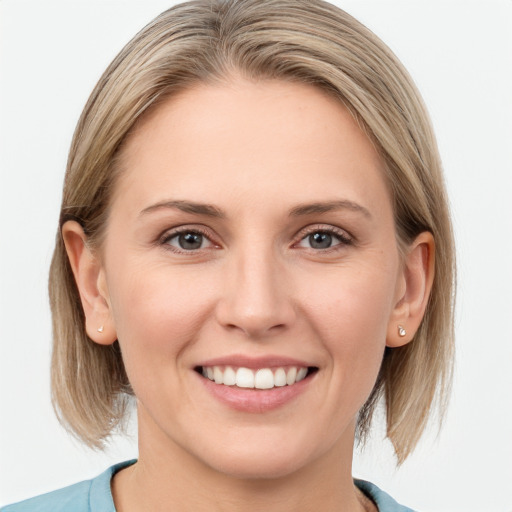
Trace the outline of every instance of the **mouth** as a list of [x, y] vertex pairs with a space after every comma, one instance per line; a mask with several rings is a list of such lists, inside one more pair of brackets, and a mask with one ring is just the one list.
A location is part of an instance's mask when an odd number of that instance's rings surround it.
[[214, 365], [212, 366], [198, 366], [193, 369], [206, 379], [218, 385], [244, 389], [268, 390], [275, 388], [280, 388], [292, 386], [310, 377], [319, 370], [313, 366], [286, 366], [255, 368], [239, 367], [223, 365]]

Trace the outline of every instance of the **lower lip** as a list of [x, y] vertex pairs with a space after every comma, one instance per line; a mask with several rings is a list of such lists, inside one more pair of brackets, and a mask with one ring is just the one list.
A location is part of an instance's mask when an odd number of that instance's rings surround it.
[[300, 381], [292, 385], [263, 390], [248, 388], [239, 388], [235, 386], [228, 386], [216, 383], [198, 374], [197, 375], [207, 390], [217, 399], [231, 408], [240, 411], [251, 413], [261, 413], [273, 410], [282, 407], [293, 400], [305, 391], [312, 381], [315, 374], [311, 375]]

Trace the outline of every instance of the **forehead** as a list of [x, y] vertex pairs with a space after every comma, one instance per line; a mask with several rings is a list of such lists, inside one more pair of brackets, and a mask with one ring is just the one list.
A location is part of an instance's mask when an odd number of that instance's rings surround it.
[[300, 202], [323, 199], [337, 188], [340, 193], [357, 195], [371, 203], [375, 185], [386, 193], [381, 159], [370, 141], [341, 102], [310, 85], [280, 81], [251, 81], [236, 79], [222, 84], [200, 84], [167, 99], [138, 123], [125, 143], [121, 157], [122, 174], [114, 197], [132, 194], [135, 201], [156, 201], [161, 194], [187, 195], [187, 199], [211, 202], [229, 189], [236, 190], [238, 194], [271, 198], [276, 190], [281, 201]]

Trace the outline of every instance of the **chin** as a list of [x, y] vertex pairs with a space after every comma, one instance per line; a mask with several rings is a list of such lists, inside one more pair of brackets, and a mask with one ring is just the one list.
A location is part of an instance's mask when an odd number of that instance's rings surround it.
[[251, 457], [235, 455], [224, 461], [219, 461], [210, 467], [215, 470], [227, 476], [238, 479], [247, 480], [259, 480], [284, 478], [299, 471], [307, 465], [307, 461], [298, 459], [297, 457], [287, 457], [282, 454], [270, 454], [264, 457], [260, 452], [257, 456]]
[[228, 442], [215, 446], [212, 451], [212, 445], [196, 453], [204, 463], [212, 469], [222, 474], [239, 479], [255, 480], [283, 478], [298, 472], [312, 464], [317, 458], [321, 457], [322, 451], [321, 446], [313, 447], [314, 443], [304, 442], [299, 438], [277, 436], [272, 439], [272, 435], [264, 436], [260, 435], [255, 437], [245, 436], [241, 439], [232, 436]]

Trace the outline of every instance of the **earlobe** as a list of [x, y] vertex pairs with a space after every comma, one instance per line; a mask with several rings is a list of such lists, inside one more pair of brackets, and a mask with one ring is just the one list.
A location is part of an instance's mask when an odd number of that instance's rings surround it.
[[62, 228], [62, 234], [67, 253], [77, 286], [85, 315], [86, 323], [85, 327], [88, 336], [97, 343], [104, 345], [112, 344], [117, 338], [113, 321], [105, 279], [104, 270], [101, 262], [87, 244], [87, 238], [81, 225], [75, 221], [67, 221]]
[[428, 302], [434, 278], [435, 252], [435, 244], [433, 236], [430, 232], [422, 232], [410, 245], [404, 257], [402, 272], [400, 278], [402, 286], [398, 299], [392, 312], [388, 326], [387, 338], [386, 343], [388, 347], [397, 347], [405, 345], [412, 340], [422, 321]]

